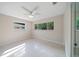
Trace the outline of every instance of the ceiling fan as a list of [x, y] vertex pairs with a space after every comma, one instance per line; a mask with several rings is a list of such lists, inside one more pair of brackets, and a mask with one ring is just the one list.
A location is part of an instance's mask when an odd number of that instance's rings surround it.
[[[37, 12], [38, 6], [37, 6], [32, 10], [30, 10], [26, 8], [23, 6], [22, 5], [22, 9], [23, 9], [28, 12], [29, 12], [29, 15], [28, 16], [32, 18], [33, 17], [36, 15], [40, 15], [41, 14]], [[26, 15], [25, 13], [24, 15]]]

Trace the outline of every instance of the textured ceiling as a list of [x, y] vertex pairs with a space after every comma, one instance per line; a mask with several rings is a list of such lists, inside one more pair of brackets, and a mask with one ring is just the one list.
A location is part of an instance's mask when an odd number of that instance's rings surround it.
[[[41, 19], [55, 16], [64, 14], [65, 8], [66, 10], [67, 3], [65, 2], [59, 2], [55, 5], [54, 5], [50, 2], [0, 2], [0, 13], [11, 16], [16, 17], [30, 21], [40, 20]], [[23, 6], [29, 9], [30, 10], [31, 10], [37, 6], [39, 7], [36, 12], [40, 13], [40, 15], [36, 15], [32, 18], [29, 18], [28, 16], [28, 12], [21, 8]], [[27, 15], [24, 15], [25, 14]]]

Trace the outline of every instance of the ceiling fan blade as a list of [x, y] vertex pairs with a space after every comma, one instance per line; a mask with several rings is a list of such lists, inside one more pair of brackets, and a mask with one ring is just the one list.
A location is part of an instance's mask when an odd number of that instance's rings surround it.
[[24, 7], [22, 7], [24, 10], [30, 12], [28, 13], [32, 13], [33, 12], [28, 9]]
[[37, 7], [39, 6], [36, 6], [32, 11], [32, 13], [39, 8]]
[[36, 15], [40, 15], [40, 13], [36, 12], [35, 12], [38, 8], [38, 6], [37, 6], [31, 11], [28, 9], [24, 7], [22, 7], [24, 10], [29, 12], [29, 14], [27, 15], [28, 14], [23, 14], [28, 16], [29, 16], [29, 15], [33, 16]]
[[57, 2], [52, 2], [53, 5], [57, 4]]

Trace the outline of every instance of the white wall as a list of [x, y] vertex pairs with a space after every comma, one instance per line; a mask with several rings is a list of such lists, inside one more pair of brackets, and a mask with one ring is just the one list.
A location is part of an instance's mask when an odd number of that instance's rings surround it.
[[[21, 19], [13, 17], [0, 14], [0, 45], [8, 44], [13, 42], [21, 40], [25, 40], [26, 38], [26, 40], [31, 38], [31, 22]], [[26, 26], [25, 30], [22, 30], [14, 29], [14, 25], [13, 22], [21, 22], [25, 23], [25, 28]]]
[[[32, 30], [33, 35], [32, 33], [33, 37], [33, 38], [38, 39], [46, 40], [49, 41], [54, 42], [58, 44], [62, 44], [63, 45], [64, 44], [63, 31], [63, 15], [59, 15], [61, 16], [57, 16], [44, 19], [35, 21], [33, 22], [32, 26], [33, 24], [32, 28], [33, 26], [33, 32]], [[50, 22], [53, 21], [54, 23], [54, 30], [35, 30], [34, 27], [34, 24], [37, 24], [46, 22]]]
[[71, 56], [71, 41], [72, 43], [71, 36], [71, 5], [70, 2], [67, 6], [67, 8], [64, 15], [64, 36], [65, 44], [65, 48], [66, 56], [69, 56], [67, 57]]

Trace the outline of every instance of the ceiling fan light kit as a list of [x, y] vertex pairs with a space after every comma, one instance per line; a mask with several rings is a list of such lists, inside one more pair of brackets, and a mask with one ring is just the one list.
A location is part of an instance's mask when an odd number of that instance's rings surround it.
[[29, 18], [33, 18], [35, 16], [31, 15], [28, 15]]

